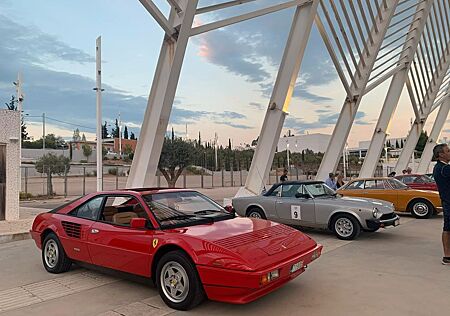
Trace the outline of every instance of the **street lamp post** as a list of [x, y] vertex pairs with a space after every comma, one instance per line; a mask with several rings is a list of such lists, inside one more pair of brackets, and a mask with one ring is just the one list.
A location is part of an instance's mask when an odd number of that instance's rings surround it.
[[287, 161], [288, 173], [290, 170], [290, 163], [289, 148], [289, 144], [287, 141]]

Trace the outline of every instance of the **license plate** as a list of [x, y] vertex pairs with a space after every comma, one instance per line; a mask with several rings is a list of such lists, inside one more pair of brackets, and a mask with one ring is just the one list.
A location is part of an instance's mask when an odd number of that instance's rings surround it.
[[299, 270], [303, 267], [303, 261], [299, 261], [301, 262], [296, 263], [291, 266], [290, 272], [293, 273]]
[[394, 225], [392, 226], [398, 226], [400, 224], [400, 220], [398, 219], [394, 221]]

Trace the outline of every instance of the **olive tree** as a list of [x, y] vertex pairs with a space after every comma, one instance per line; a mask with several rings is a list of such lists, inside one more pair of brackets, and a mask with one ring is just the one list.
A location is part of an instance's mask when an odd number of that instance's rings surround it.
[[35, 167], [38, 173], [47, 174], [47, 195], [54, 195], [52, 181], [52, 175], [56, 174], [61, 175], [67, 173], [70, 169], [70, 159], [62, 155], [58, 156], [50, 153], [43, 156], [36, 161]]
[[197, 151], [194, 142], [189, 141], [185, 141], [180, 138], [176, 138], [172, 136], [172, 138], [166, 137], [164, 141], [159, 163], [158, 168], [163, 175], [167, 181], [169, 187], [171, 188], [175, 187], [177, 180], [182, 173], [185, 168], [189, 166], [192, 162]]
[[86, 161], [88, 161], [90, 156], [91, 156], [92, 152], [92, 150], [91, 146], [86, 143], [85, 142], [82, 146], [83, 154], [86, 157]]

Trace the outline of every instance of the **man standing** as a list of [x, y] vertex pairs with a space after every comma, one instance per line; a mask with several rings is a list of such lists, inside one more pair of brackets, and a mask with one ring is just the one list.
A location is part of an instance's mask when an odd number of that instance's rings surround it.
[[446, 265], [450, 265], [450, 164], [449, 166], [450, 158], [450, 149], [447, 144], [439, 144], [434, 147], [433, 151], [433, 155], [437, 162], [434, 168], [433, 173], [434, 178], [438, 187], [440, 197], [442, 202], [444, 218], [444, 225], [443, 229], [442, 240], [444, 252], [444, 256], [442, 260], [442, 264]]
[[284, 169], [282, 176], [280, 176], [280, 182], [284, 182], [288, 180], [288, 175], [287, 177], [288, 171], [287, 169]]
[[330, 178], [326, 179], [325, 184], [329, 187], [334, 190], [337, 190], [337, 186], [335, 180], [335, 175], [333, 173], [329, 173], [329, 177]]

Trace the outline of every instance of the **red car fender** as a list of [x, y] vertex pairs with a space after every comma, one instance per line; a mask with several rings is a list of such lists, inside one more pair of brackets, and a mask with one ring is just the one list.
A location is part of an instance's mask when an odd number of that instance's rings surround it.
[[172, 248], [178, 248], [185, 252], [192, 260], [195, 264], [198, 264], [199, 259], [196, 253], [189, 243], [184, 240], [176, 238], [171, 237], [167, 239], [163, 238], [160, 238], [157, 246], [155, 250], [155, 253], [152, 260], [158, 256], [158, 253], [164, 252], [165, 249]]
[[54, 232], [58, 237], [60, 229], [55, 223], [52, 218], [52, 214], [46, 213], [42, 213], [44, 214], [39, 214], [35, 219], [33, 223], [32, 228], [30, 231], [30, 233], [36, 244], [39, 248], [42, 248], [43, 236], [44, 231], [50, 231]]

